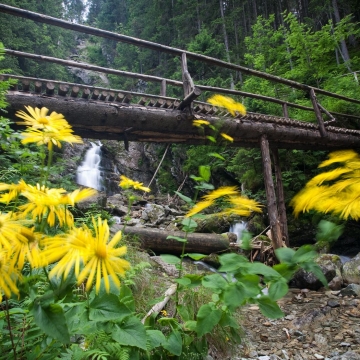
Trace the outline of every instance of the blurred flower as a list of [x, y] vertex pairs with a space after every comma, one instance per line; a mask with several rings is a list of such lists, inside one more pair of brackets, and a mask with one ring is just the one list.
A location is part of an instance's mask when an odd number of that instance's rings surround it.
[[27, 189], [28, 185], [22, 179], [17, 183], [19, 184], [12, 184], [0, 183], [0, 191], [8, 190], [9, 192], [5, 194], [2, 194], [0, 198], [0, 202], [6, 203], [7, 205], [11, 201], [17, 198], [21, 192]]
[[0, 247], [0, 302], [1, 304], [4, 293], [6, 297], [10, 298], [12, 294], [18, 295], [19, 291], [16, 285], [16, 282], [20, 275], [19, 271], [14, 267], [14, 263], [11, 261], [10, 256], [8, 251]]
[[30, 106], [24, 106], [29, 113], [29, 114], [23, 111], [17, 111], [16, 116], [26, 120], [21, 122], [17, 122], [18, 125], [23, 125], [30, 126], [35, 129], [41, 129], [49, 131], [60, 130], [65, 128], [69, 128], [71, 127], [67, 121], [62, 114], [59, 114], [53, 111], [49, 116], [47, 114], [49, 110], [45, 107], [40, 108], [33, 108]]
[[85, 188], [83, 189], [77, 189], [70, 193], [66, 194], [63, 198], [63, 202], [64, 204], [68, 204], [74, 206], [74, 204], [79, 202], [96, 194], [98, 192], [94, 189], [90, 188]]
[[200, 127], [202, 127], [202, 125], [209, 125], [210, 123], [209, 121], [201, 119], [197, 120], [193, 120], [193, 126]]
[[220, 95], [214, 95], [214, 96], [208, 99], [207, 101], [211, 104], [215, 106], [225, 107], [233, 116], [235, 116], [237, 112], [243, 115], [246, 115], [246, 108], [242, 104], [237, 102], [231, 98]]
[[235, 141], [234, 140], [233, 138], [225, 133], [221, 133], [220, 135], [226, 140], [227, 140], [231, 142]]
[[83, 143], [81, 137], [72, 134], [73, 132], [72, 128], [55, 129], [49, 130], [45, 129], [43, 130], [39, 130], [34, 128], [30, 128], [21, 133], [21, 136], [24, 138], [20, 141], [24, 144], [31, 143], [35, 143], [39, 146], [43, 145], [47, 145], [49, 150], [53, 150], [53, 144], [61, 148], [61, 141], [66, 142], [71, 144], [74, 143]]
[[11, 249], [13, 246], [18, 244], [19, 242], [26, 241], [26, 238], [21, 234], [22, 230], [27, 228], [23, 225], [30, 223], [26, 220], [20, 220], [16, 214], [12, 213], [0, 213], [0, 251], [2, 248]]
[[119, 186], [123, 188], [123, 189], [127, 189], [132, 188], [136, 190], [141, 190], [146, 192], [150, 192], [151, 191], [150, 188], [143, 186], [143, 183], [142, 183], [135, 181], [132, 180], [123, 175], [120, 176], [121, 182], [120, 180]]
[[40, 246], [42, 235], [41, 233], [35, 233], [33, 228], [31, 229], [23, 227], [20, 231], [21, 237], [13, 246], [12, 251], [13, 249], [12, 261], [14, 262], [14, 266], [21, 271], [23, 268], [25, 261], [27, 260], [33, 269], [34, 268], [39, 267], [43, 265], [44, 261], [43, 255]]

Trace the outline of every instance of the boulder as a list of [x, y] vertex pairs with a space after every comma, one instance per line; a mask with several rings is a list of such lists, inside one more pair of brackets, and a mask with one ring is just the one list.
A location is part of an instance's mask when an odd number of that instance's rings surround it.
[[146, 205], [142, 212], [141, 218], [146, 221], [149, 222], [154, 225], [158, 225], [162, 223], [165, 219], [167, 215], [165, 209], [162, 205], [154, 204], [146, 204]]
[[354, 283], [355, 284], [360, 284], [360, 253], [358, 253], [354, 258], [344, 264], [343, 263], [342, 272], [342, 276], [345, 283], [348, 284]]

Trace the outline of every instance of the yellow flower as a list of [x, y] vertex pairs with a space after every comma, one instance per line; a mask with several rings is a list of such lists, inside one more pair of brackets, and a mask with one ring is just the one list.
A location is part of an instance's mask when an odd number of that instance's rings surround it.
[[119, 186], [123, 188], [123, 189], [127, 189], [132, 188], [136, 190], [141, 190], [146, 192], [150, 192], [151, 191], [150, 188], [143, 186], [143, 183], [142, 183], [135, 181], [132, 180], [123, 175], [120, 176], [121, 182], [120, 180]]
[[161, 316], [167, 317], [168, 315], [167, 311], [166, 310], [162, 310], [159, 312], [163, 315]]
[[93, 217], [93, 224], [95, 229], [96, 235], [90, 242], [88, 245], [87, 254], [84, 267], [78, 277], [78, 284], [81, 284], [87, 277], [86, 288], [88, 292], [91, 288], [95, 277], [96, 287], [96, 293], [99, 293], [100, 288], [101, 278], [104, 279], [105, 288], [108, 293], [110, 289], [109, 274], [117, 288], [120, 288], [120, 284], [119, 275], [123, 276], [126, 270], [130, 268], [130, 263], [120, 257], [125, 254], [127, 250], [126, 246], [116, 247], [121, 239], [122, 235], [121, 231], [117, 232], [109, 242], [109, 229], [106, 219], [102, 222], [99, 216], [97, 224]]
[[211, 192], [203, 197], [204, 199], [211, 200], [211, 199], [214, 200], [221, 197], [233, 195], [237, 195], [238, 193], [237, 187], [235, 186], [224, 186], [226, 187], [221, 187]]
[[68, 234], [61, 234], [53, 237], [44, 239], [43, 243], [45, 248], [43, 252], [43, 255], [49, 265], [50, 264], [59, 261], [52, 269], [49, 274], [50, 277], [56, 276], [60, 277], [62, 275], [66, 278], [74, 266], [76, 276], [79, 276], [80, 270], [80, 266], [83, 265], [88, 257], [88, 248], [93, 240], [93, 236], [90, 230], [85, 226], [82, 228], [72, 228]]
[[43, 266], [44, 260], [40, 245], [42, 234], [40, 233], [35, 233], [33, 228], [31, 229], [23, 227], [20, 231], [21, 237], [18, 242], [15, 243], [13, 247], [13, 252], [12, 261], [14, 261], [14, 265], [21, 271], [23, 267], [26, 259], [28, 261], [32, 268]]
[[185, 216], [186, 217], [190, 217], [200, 212], [206, 208], [210, 207], [214, 202], [214, 200], [208, 200], [204, 201], [201, 201], [196, 204], [195, 205]]
[[11, 249], [13, 246], [18, 244], [19, 242], [26, 241], [26, 238], [21, 233], [23, 229], [27, 229], [23, 226], [30, 221], [23, 220], [19, 220], [18, 216], [12, 213], [0, 213], [0, 250], [3, 248]]
[[19, 291], [16, 285], [16, 282], [20, 275], [19, 271], [13, 266], [13, 263], [10, 258], [12, 256], [5, 250], [0, 247], [0, 303], [2, 302], [2, 298], [4, 293], [9, 299], [12, 294], [18, 295]]
[[77, 189], [72, 192], [65, 195], [62, 200], [64, 204], [68, 204], [74, 206], [76, 202], [77, 203], [96, 194], [98, 192], [94, 189], [90, 188], [86, 188], [82, 189]]
[[58, 219], [60, 226], [66, 225], [71, 226], [73, 225], [73, 216], [69, 210], [68, 212], [64, 203], [66, 198], [64, 197], [65, 189], [50, 189], [44, 186], [37, 185], [36, 187], [28, 185], [29, 189], [23, 192], [22, 195], [28, 199], [28, 203], [20, 206], [19, 209], [23, 212], [23, 216], [26, 217], [30, 212], [32, 215], [32, 219], [41, 222], [43, 218], [47, 217], [47, 221], [50, 226], [54, 226], [56, 217]]
[[17, 122], [18, 125], [25, 125], [30, 126], [35, 129], [45, 129], [49, 131], [58, 130], [71, 127], [66, 120], [63, 115], [53, 112], [49, 115], [47, 115], [49, 110], [45, 107], [40, 108], [33, 108], [30, 106], [25, 106], [26, 110], [30, 113], [30, 115], [23, 111], [17, 111], [16, 116], [26, 120], [22, 122]]
[[39, 146], [43, 145], [47, 145], [49, 150], [53, 150], [53, 144], [61, 148], [61, 141], [66, 142], [71, 144], [74, 143], [83, 143], [82, 139], [78, 136], [72, 134], [73, 130], [70, 128], [57, 129], [49, 130], [45, 129], [43, 130], [39, 130], [34, 128], [30, 128], [21, 134], [23, 138], [21, 141], [23, 144], [34, 143]]
[[8, 194], [3, 194], [0, 198], [0, 202], [6, 203], [7, 205], [11, 201], [17, 198], [21, 192], [27, 189], [28, 185], [21, 179], [18, 183], [19, 184], [12, 184], [0, 183], [0, 191], [9, 190]]
[[237, 102], [231, 98], [220, 95], [214, 95], [214, 96], [208, 99], [207, 101], [211, 104], [215, 106], [225, 107], [233, 116], [235, 116], [237, 112], [243, 115], [246, 115], [246, 109], [242, 104]]
[[193, 120], [193, 126], [200, 127], [202, 127], [202, 125], [209, 125], [210, 123], [209, 121], [201, 119], [197, 120]]
[[234, 140], [233, 138], [225, 133], [221, 133], [220, 135], [226, 140], [227, 140], [231, 142], [235, 141]]

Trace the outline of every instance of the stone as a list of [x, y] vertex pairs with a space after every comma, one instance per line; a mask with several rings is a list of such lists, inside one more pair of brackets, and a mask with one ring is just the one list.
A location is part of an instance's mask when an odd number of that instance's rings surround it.
[[328, 300], [327, 305], [331, 307], [331, 308], [340, 307], [340, 305], [339, 301], [333, 299], [329, 299], [331, 300]]
[[328, 284], [329, 288], [334, 291], [339, 290], [342, 288], [343, 282], [343, 278], [340, 276], [335, 276]]
[[349, 261], [344, 264], [342, 268], [342, 276], [345, 283], [350, 284], [360, 284], [360, 253], [353, 258]]
[[350, 284], [345, 288], [341, 290], [339, 294], [342, 296], [360, 296], [360, 285], [354, 284]]
[[145, 218], [151, 223], [155, 225], [158, 225], [162, 223], [166, 217], [165, 209], [162, 205], [154, 204], [147, 204], [144, 209], [142, 214], [142, 218], [145, 219]]
[[358, 354], [352, 351], [347, 351], [347, 352], [341, 355], [337, 355], [333, 357], [332, 357], [328, 360], [360, 360], [360, 354]]
[[[304, 269], [300, 269], [294, 275], [290, 282], [290, 287], [296, 287], [302, 289], [318, 290], [324, 286], [321, 282], [313, 273], [305, 271]], [[328, 282], [332, 280], [336, 275], [336, 269], [334, 265], [330, 264], [324, 265], [319, 265], [324, 275]]]

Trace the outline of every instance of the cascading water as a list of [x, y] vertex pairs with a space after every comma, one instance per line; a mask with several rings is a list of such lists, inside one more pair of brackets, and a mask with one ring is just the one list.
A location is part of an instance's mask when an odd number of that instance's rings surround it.
[[236, 223], [230, 226], [229, 232], [233, 233], [237, 235], [237, 243], [240, 243], [241, 241], [243, 231], [245, 231], [247, 227], [247, 223], [244, 221], [240, 221], [242, 222]]
[[77, 169], [77, 183], [84, 186], [93, 188], [101, 191], [103, 190], [102, 177], [100, 165], [101, 159], [101, 143], [100, 140], [98, 145], [94, 144], [96, 143], [91, 142], [92, 147], [86, 151], [84, 160], [81, 165]]

